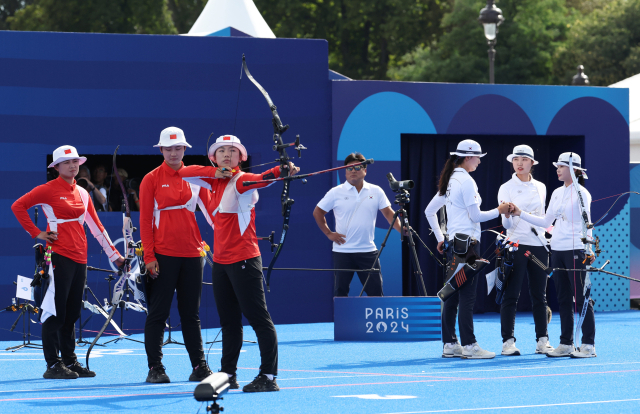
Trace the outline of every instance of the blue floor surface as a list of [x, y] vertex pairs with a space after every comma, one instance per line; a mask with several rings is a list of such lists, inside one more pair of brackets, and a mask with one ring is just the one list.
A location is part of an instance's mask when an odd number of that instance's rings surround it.
[[[402, 343], [353, 343], [333, 341], [333, 324], [278, 325], [280, 368], [278, 382], [282, 391], [274, 393], [248, 394], [236, 391], [229, 392], [222, 403], [225, 413], [437, 413], [441, 412], [592, 413], [638, 413], [640, 404], [640, 311], [596, 313], [596, 346], [598, 357], [590, 359], [549, 358], [535, 354], [535, 336], [531, 314], [518, 314], [516, 326], [517, 344], [523, 355], [518, 357], [501, 357], [500, 320], [498, 314], [476, 315], [475, 329], [480, 346], [499, 354], [492, 360], [441, 359], [441, 344], [437, 342]], [[98, 373], [96, 378], [69, 380], [43, 380], [45, 366], [41, 350], [0, 351], [0, 413], [25, 412], [52, 413], [90, 413], [107, 411], [111, 413], [197, 413], [205, 413], [205, 407], [193, 399], [194, 384], [187, 381], [190, 371], [188, 356], [183, 346], [171, 345], [164, 348], [164, 364], [173, 383], [153, 385], [145, 383], [147, 368], [143, 345], [128, 340], [103, 348], [93, 348], [90, 367]], [[238, 377], [241, 386], [253, 380], [260, 362], [258, 345], [246, 344], [240, 357]], [[557, 345], [560, 332], [559, 318], [555, 314], [549, 328], [552, 345]], [[220, 344], [214, 344], [208, 358], [213, 369], [219, 368]], [[203, 331], [204, 339], [212, 340], [219, 330]], [[77, 347], [78, 356], [83, 363], [87, 347]], [[256, 339], [248, 326], [245, 339]], [[2, 342], [1, 349], [18, 343]], [[179, 332], [173, 337], [180, 341], [182, 337]]]

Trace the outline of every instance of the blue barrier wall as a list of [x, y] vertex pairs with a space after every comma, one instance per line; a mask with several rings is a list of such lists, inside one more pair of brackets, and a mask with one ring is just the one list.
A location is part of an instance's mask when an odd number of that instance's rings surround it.
[[[10, 212], [11, 202], [46, 179], [46, 156], [62, 143], [76, 146], [82, 155], [108, 155], [120, 144], [120, 155], [153, 155], [160, 130], [171, 125], [182, 128], [193, 147], [187, 154], [204, 154], [207, 137], [235, 132], [248, 148], [254, 165], [276, 158], [271, 149], [271, 114], [261, 93], [245, 78], [238, 89], [242, 53], [246, 54], [251, 72], [270, 94], [284, 122], [292, 125], [284, 140], [292, 141], [297, 133], [309, 149], [297, 163], [305, 173], [338, 165], [350, 151], [359, 151], [376, 160], [366, 179], [383, 187], [392, 200], [384, 175], [390, 171], [400, 179], [400, 135], [404, 133], [433, 134], [582, 136], [585, 143], [584, 161], [590, 173], [589, 190], [596, 199], [629, 190], [629, 176], [625, 161], [629, 155], [628, 114], [628, 91], [623, 89], [498, 85], [470, 85], [359, 81], [328, 81], [328, 44], [321, 40], [48, 33], [0, 32], [0, 121], [5, 158], [0, 167], [2, 186], [0, 214], [4, 237], [0, 241], [2, 268], [0, 306], [11, 303], [16, 275], [32, 276], [32, 242]], [[294, 181], [291, 194], [295, 200], [288, 240], [277, 264], [288, 267], [331, 267], [331, 243], [319, 232], [310, 213], [327, 190], [343, 180], [343, 172], [312, 177], [307, 185]], [[268, 303], [275, 323], [332, 321], [332, 273], [274, 272]], [[610, 270], [628, 272], [629, 244], [610, 247], [628, 231], [628, 205], [619, 202], [602, 222], [603, 249], [616, 251]], [[258, 234], [281, 233], [280, 185], [263, 190], [256, 210]], [[387, 295], [402, 295], [402, 251], [398, 235], [394, 232], [381, 259]], [[206, 288], [202, 301], [203, 327], [218, 325], [212, 293]], [[602, 291], [595, 308], [622, 309], [629, 305], [617, 294]], [[121, 214], [101, 212], [100, 217], [114, 240], [120, 238]], [[89, 265], [104, 267], [108, 265], [95, 240], [89, 242]], [[89, 284], [101, 299], [108, 294], [103, 274], [89, 274]], [[14, 314], [5, 314], [0, 320], [0, 339], [18, 339], [17, 334], [6, 335]], [[124, 326], [139, 330], [142, 316], [129, 312]], [[387, 222], [379, 216], [375, 242], [381, 243]], [[594, 217], [600, 217], [608, 207], [606, 200], [593, 204]], [[212, 241], [212, 232], [199, 216], [203, 239]], [[87, 327], [95, 331], [103, 323], [94, 317]], [[267, 245], [261, 246], [265, 263], [272, 259]], [[616, 289], [629, 289], [617, 282]]]
[[[81, 155], [112, 154], [116, 146], [120, 145], [119, 154], [157, 154], [157, 166], [163, 161], [155, 145], [161, 130], [168, 126], [177, 126], [183, 129], [192, 148], [186, 154], [206, 154], [206, 139], [212, 131], [215, 137], [234, 132], [248, 149], [253, 165], [276, 159], [276, 153], [272, 151], [271, 113], [263, 96], [245, 77], [239, 90], [239, 78], [243, 52], [253, 75], [269, 92], [284, 122], [292, 126], [283, 138], [293, 142], [297, 133], [309, 149], [297, 163], [305, 173], [331, 166], [330, 125], [330, 86], [328, 78], [327, 42], [323, 40], [306, 40], [54, 33], [0, 32], [0, 124], [4, 133], [0, 139], [5, 156], [0, 166], [2, 189], [0, 208], [2, 278], [0, 282], [0, 306], [8, 305], [15, 292], [16, 275], [33, 276], [32, 240], [19, 225], [9, 208], [16, 198], [46, 181], [46, 156], [61, 144], [75, 145]], [[324, 322], [333, 320], [331, 273], [273, 272], [268, 304], [275, 323]], [[331, 178], [329, 174], [312, 178], [306, 186], [297, 181], [292, 184], [291, 196], [295, 199], [287, 241], [277, 266], [331, 268], [331, 248], [318, 248], [325, 236], [319, 232], [311, 214], [317, 201], [330, 188]], [[279, 236], [282, 228], [280, 205], [281, 183], [260, 191], [260, 201], [256, 209], [258, 235], [267, 235], [274, 229]], [[217, 326], [218, 320], [210, 288], [205, 288], [201, 313], [204, 327]], [[113, 240], [121, 237], [122, 219], [120, 213], [99, 213]], [[108, 263], [94, 239], [89, 240], [89, 265], [105, 267]], [[89, 284], [101, 300], [108, 295], [104, 274], [89, 274]], [[128, 311], [124, 326], [139, 329], [142, 316]], [[199, 214], [199, 222], [203, 238], [212, 245], [212, 232]], [[15, 313], [5, 313], [0, 319], [0, 328], [10, 328]], [[261, 245], [264, 262], [268, 264], [272, 256], [267, 245]], [[94, 317], [86, 328], [97, 330], [103, 322]], [[0, 340], [21, 338], [0, 329]], [[40, 213], [39, 227], [44, 229], [44, 214]], [[210, 268], [205, 267], [205, 280], [210, 280]], [[174, 325], [179, 320], [174, 308]]]

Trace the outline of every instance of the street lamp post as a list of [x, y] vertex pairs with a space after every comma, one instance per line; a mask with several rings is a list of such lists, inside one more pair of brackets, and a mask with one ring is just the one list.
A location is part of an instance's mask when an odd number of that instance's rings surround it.
[[494, 5], [494, 0], [487, 0], [487, 5], [480, 12], [478, 20], [483, 26], [486, 39], [489, 46], [488, 52], [489, 56], [490, 70], [489, 74], [491, 84], [495, 84], [494, 73], [494, 63], [496, 50], [494, 49], [497, 39], [498, 27], [504, 20], [501, 10]]
[[572, 81], [572, 85], [586, 86], [590, 85], [588, 76], [584, 73], [584, 66], [580, 64], [577, 68], [577, 74], [573, 76]]

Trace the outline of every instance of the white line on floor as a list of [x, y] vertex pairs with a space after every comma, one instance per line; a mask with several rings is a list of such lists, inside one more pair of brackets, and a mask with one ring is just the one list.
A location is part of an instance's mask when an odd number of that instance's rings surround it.
[[640, 399], [625, 399], [621, 400], [590, 401], [581, 402], [565, 403], [548, 404], [530, 405], [516, 406], [494, 407], [472, 408], [464, 408], [441, 410], [418, 411], [387, 413], [388, 414], [411, 414], [434, 413], [454, 412], [475, 411], [500, 410], [506, 410], [524, 408], [552, 407], [559, 406], [583, 405], [594, 404], [601, 404], [610, 403], [629, 402], [640, 401]]
[[405, 374], [403, 375], [423, 375], [442, 374], [465, 373], [479, 373], [483, 372], [506, 371], [532, 370], [547, 369], [570, 368], [580, 368], [588, 366], [608, 366], [617, 365], [640, 364], [640, 362], [623, 362], [619, 363], [614, 363], [592, 364], [581, 364], [577, 363], [576, 365], [566, 366], [549, 365], [545, 366], [525, 367], [516, 367], [500, 369], [474, 370], [457, 370], [439, 371], [435, 372], [429, 371], [417, 373], [413, 373]]
[[40, 389], [18, 390], [6, 390], [0, 391], [0, 393], [18, 393], [37, 392], [60, 391], [72, 392], [80, 390], [107, 389], [135, 388], [145, 387], [147, 388], [166, 387], [187, 386], [193, 388], [193, 383], [188, 382], [186, 383], [154, 384], [138, 385], [123, 385], [105, 386], [97, 387], [67, 388], [48, 388]]

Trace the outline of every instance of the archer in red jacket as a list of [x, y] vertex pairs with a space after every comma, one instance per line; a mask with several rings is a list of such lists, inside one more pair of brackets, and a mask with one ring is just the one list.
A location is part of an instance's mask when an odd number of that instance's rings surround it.
[[[82, 300], [87, 274], [87, 242], [84, 229], [85, 223], [111, 261], [121, 266], [125, 260], [115, 248], [98, 217], [89, 193], [83, 188], [76, 185], [75, 177], [86, 158], [78, 155], [76, 148], [66, 145], [58, 148], [53, 152], [53, 162], [48, 166], [57, 170], [59, 177], [34, 189], [21, 197], [12, 205], [12, 210], [19, 222], [32, 238], [38, 238], [47, 241], [47, 246], [52, 248], [51, 264], [49, 268], [50, 283], [41, 307], [43, 353], [48, 367], [43, 377], [47, 379], [72, 379], [80, 377], [95, 377], [95, 373], [82, 366], [77, 360], [75, 352], [75, 323], [79, 318], [82, 307]], [[48, 225], [46, 231], [40, 231], [31, 220], [27, 210], [36, 205], [40, 205], [45, 213]]]
[[[251, 174], [240, 171], [239, 162], [247, 160], [247, 151], [236, 136], [220, 136], [208, 150], [209, 159], [219, 167], [190, 166], [181, 170], [180, 175], [186, 180], [211, 190], [207, 212], [215, 221], [212, 281], [214, 295], [222, 329], [222, 348], [221, 371], [228, 374], [232, 390], [239, 388], [236, 377], [237, 364], [243, 341], [242, 315], [246, 317], [256, 334], [261, 354], [261, 363], [259, 375], [242, 389], [246, 392], [280, 391], [276, 381], [278, 357], [277, 334], [267, 308], [263, 285], [262, 262], [256, 236], [254, 206], [259, 200], [257, 189], [267, 187], [273, 183], [260, 183], [244, 186], [243, 182], [278, 178], [282, 172], [279, 166], [260, 174]], [[291, 175], [298, 173], [299, 168], [290, 163]]]

